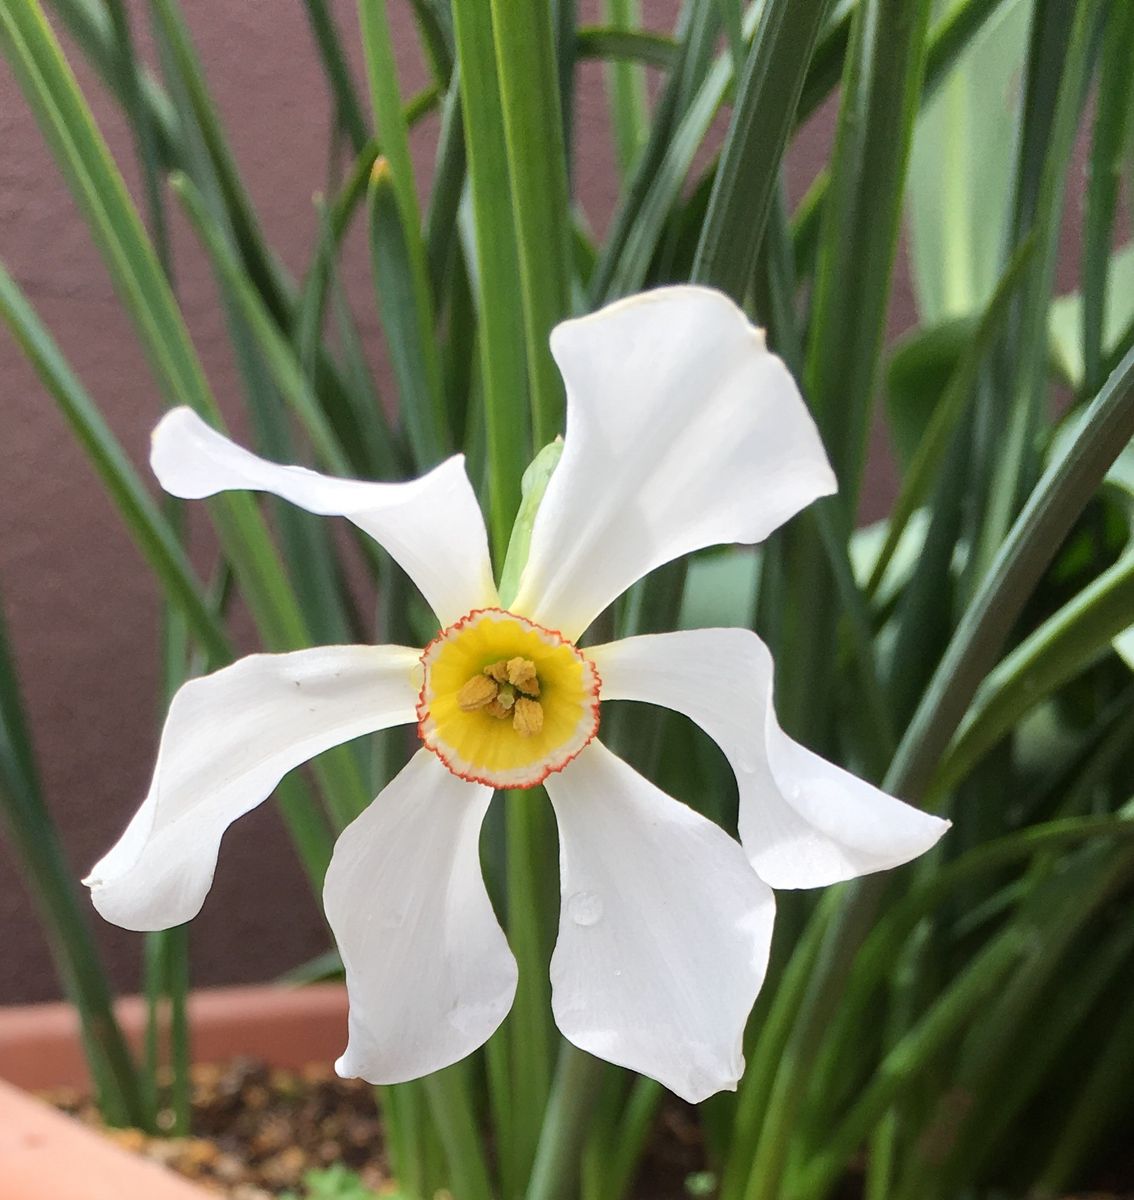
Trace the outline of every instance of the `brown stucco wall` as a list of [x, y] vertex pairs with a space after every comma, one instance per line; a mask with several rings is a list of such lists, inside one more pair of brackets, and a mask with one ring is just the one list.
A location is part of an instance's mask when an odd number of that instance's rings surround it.
[[[43, 770], [44, 785], [77, 877], [108, 847], [145, 791], [161, 713], [157, 671], [158, 601], [155, 586], [55, 407], [6, 332], [0, 329], [0, 583]], [[0, 257], [30, 297], [131, 455], [143, 465], [149, 431], [162, 410], [156, 389], [98, 255], [8, 70], [0, 63]], [[303, 11], [297, 0], [181, 0], [237, 156], [271, 244], [291, 271], [300, 273], [313, 246], [311, 198], [324, 176], [329, 107]], [[226, 838], [213, 891], [192, 932], [194, 977], [202, 984], [267, 978], [326, 947], [323, 925], [270, 803], [235, 825]], [[0, 846], [0, 1003], [57, 996], [59, 989], [34, 916], [5, 847]], [[176, 277], [186, 317], [222, 406], [237, 412], [237, 380], [208, 267], [181, 224], [176, 229]], [[579, 69], [577, 190], [596, 228], [603, 228], [614, 201], [614, 183], [600, 67], [589, 63]], [[74, 47], [67, 50], [101, 126], [138, 197], [129, 131]], [[383, 368], [363, 243], [355, 237], [346, 256], [349, 291], [380, 376]], [[137, 987], [140, 939], [95, 921], [118, 987]], [[830, 139], [830, 113], [816, 123], [792, 158], [793, 191], [810, 178]], [[403, 87], [410, 91], [424, 83], [407, 2], [390, 5], [403, 55]], [[908, 282], [900, 270], [892, 326], [908, 326], [912, 311]], [[350, 45], [358, 46], [353, 0], [332, 3]], [[877, 513], [890, 487], [884, 464], [873, 475], [870, 509]], [[669, 28], [675, 3], [663, 0], [645, 7], [654, 26]], [[417, 150], [425, 186], [435, 124], [426, 123]], [[143, 3], [131, 4], [139, 30], [145, 25]], [[597, 2], [582, 7], [587, 20], [597, 17]], [[153, 62], [144, 34], [141, 52]]]

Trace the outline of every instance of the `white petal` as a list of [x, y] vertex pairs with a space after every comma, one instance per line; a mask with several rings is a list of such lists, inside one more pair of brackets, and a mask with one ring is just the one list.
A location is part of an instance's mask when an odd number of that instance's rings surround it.
[[462, 1059], [489, 1039], [511, 1008], [517, 981], [516, 965], [494, 913], [482, 880], [478, 847], [481, 826], [493, 789], [469, 783], [451, 774], [430, 751], [422, 749], [339, 838], [324, 886], [325, 909], [345, 964], [350, 1007], [348, 1048], [335, 1066], [343, 1077], [361, 1076], [372, 1083], [396, 1083], [423, 1076]]
[[459, 454], [418, 479], [402, 483], [368, 482], [322, 475], [303, 467], [279, 465], [257, 457], [211, 428], [189, 408], [177, 408], [163, 417], [152, 436], [151, 465], [164, 490], [184, 499], [199, 499], [229, 490], [267, 491], [315, 514], [344, 516], [381, 544], [411, 577], [444, 627], [474, 609], [495, 606], [499, 603], [492, 577], [484, 521]]
[[894, 798], [794, 742], [778, 726], [772, 701], [773, 665], [770, 652], [756, 634], [744, 629], [706, 629], [637, 637], [587, 650], [602, 677], [602, 699], [640, 700], [670, 708], [691, 718], [722, 748], [736, 775], [739, 791], [739, 832], [754, 869], [773, 888], [793, 888], [822, 886], [902, 864], [931, 848], [950, 824]]
[[420, 651], [400, 647], [333, 646], [275, 655], [254, 655], [184, 685], [173, 698], [162, 735], [156, 767], [148, 795], [116, 845], [95, 866], [86, 880], [96, 908], [107, 920], [132, 930], [155, 930], [177, 925], [196, 916], [212, 883], [221, 838], [230, 823], [265, 800], [286, 773], [325, 750], [363, 734], [415, 720], [415, 703], [420, 681]]
[[567, 386], [567, 415], [564, 450], [535, 519], [528, 561], [513, 608], [574, 640], [609, 603], [647, 572], [688, 552], [716, 543], [757, 542], [818, 497], [837, 488], [812, 418], [783, 362], [767, 351], [763, 335], [726, 296], [700, 287], [663, 288], [612, 305], [591, 316], [561, 324], [552, 333], [551, 346]]
[[551, 965], [554, 1015], [559, 1028], [571, 1042], [590, 1053], [656, 1079], [692, 1103], [723, 1089], [733, 1090], [744, 1068], [741, 1035], [765, 974], [774, 916], [774, 894], [753, 873], [740, 846], [715, 824], [662, 792], [596, 741], [567, 768], [545, 781], [559, 824], [562, 901], [559, 934]]

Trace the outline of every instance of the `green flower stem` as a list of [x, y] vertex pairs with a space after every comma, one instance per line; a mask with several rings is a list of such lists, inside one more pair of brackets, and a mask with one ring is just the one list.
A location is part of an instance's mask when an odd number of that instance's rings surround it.
[[[296, 317], [291, 339], [291, 355], [298, 363], [300, 374], [320, 395], [319, 354], [329, 311], [339, 329], [345, 374], [353, 386], [345, 389], [341, 406], [334, 395], [323, 394], [323, 402], [329, 409], [334, 402], [336, 413], [328, 415], [339, 432], [339, 445], [350, 452], [352, 474], [380, 480], [401, 478], [409, 472], [409, 456], [400, 437], [395, 432], [374, 387], [354, 318], [345, 299], [337, 260], [350, 218], [363, 201], [374, 158], [366, 154], [356, 162], [352, 175], [330, 207], [320, 195], [315, 197], [314, 206], [319, 225], [319, 239], [306, 273], [296, 308]], [[365, 162], [364, 182], [359, 183], [354, 173]], [[277, 376], [278, 386], [287, 393], [288, 379]], [[265, 337], [265, 358], [271, 340]]]
[[117, 45], [121, 86], [120, 98], [131, 124], [137, 160], [142, 173], [149, 226], [156, 251], [167, 276], [172, 277], [172, 256], [162, 177], [163, 168], [153, 110], [146, 97], [144, 67], [136, 52], [126, 0], [108, 0], [106, 6]]
[[588, 1122], [579, 1118], [590, 1115], [606, 1069], [604, 1063], [565, 1041], [561, 1047], [560, 1056], [525, 1200], [566, 1200], [575, 1194]]
[[[144, 940], [144, 992], [146, 1003], [145, 1060], [148, 1094], [155, 1119], [164, 1106], [160, 1081], [164, 1039], [170, 1077], [169, 1124], [160, 1123], [161, 1131], [177, 1137], [188, 1136], [191, 1116], [190, 1047], [187, 1007], [190, 976], [189, 959], [189, 926], [185, 925], [147, 933]], [[167, 606], [162, 626], [161, 639], [163, 685], [160, 700], [163, 711], [180, 686], [200, 669], [199, 655], [195, 653], [186, 621], [178, 610]], [[184, 541], [183, 511], [168, 497], [165, 506], [180, 541]], [[222, 570], [213, 605], [219, 612], [223, 607], [224, 582], [228, 574]]]
[[421, 1143], [425, 1125], [422, 1098], [424, 1083], [417, 1080], [375, 1088], [377, 1102], [382, 1118], [393, 1173], [402, 1191], [413, 1200], [424, 1200], [427, 1194], [424, 1178], [424, 1167]]
[[519, 1196], [521, 1189], [516, 1177], [515, 1155], [511, 1151], [511, 1133], [515, 1120], [515, 1103], [511, 1083], [511, 1044], [510, 1031], [505, 1023], [489, 1040], [485, 1047], [485, 1068], [490, 1125], [498, 1136], [497, 1165], [501, 1195], [506, 1198]]
[[[52, 0], [52, 11], [70, 34], [74, 45], [81, 50], [110, 93], [128, 110], [132, 107], [131, 94], [134, 85], [124, 71], [116, 21], [108, 6], [93, 0]], [[156, 133], [159, 152], [165, 165], [176, 157], [180, 136], [176, 114], [161, 85], [147, 67], [142, 66], [137, 71], [143, 98], [151, 110], [148, 118]]]
[[459, 75], [476, 246], [476, 294], [479, 320], [478, 337], [489, 468], [488, 519], [495, 564], [501, 565], [520, 500], [521, 473], [532, 456], [527, 403], [527, 365], [522, 336], [524, 320], [517, 247], [513, 231], [510, 173], [492, 31], [479, 0], [453, 0], [452, 8], [458, 55]]
[[601, 1200], [623, 1200], [628, 1193], [647, 1142], [654, 1128], [657, 1111], [666, 1093], [662, 1085], [646, 1077], [638, 1077], [631, 1085], [614, 1138], [610, 1141], [609, 1159], [603, 1164]]
[[367, 222], [376, 299], [398, 387], [400, 417], [417, 466], [421, 471], [438, 463], [448, 449], [447, 416], [442, 383], [442, 370], [434, 331], [426, 277], [416, 263], [390, 161], [379, 156], [372, 169], [367, 198]]
[[[634, 62], [664, 70], [672, 69], [678, 49], [673, 39], [665, 34], [637, 29], [633, 30], [610, 26], [580, 26], [576, 31], [576, 57], [580, 59], [597, 58], [612, 62]], [[624, 0], [612, 0], [612, 3], [621, 4]], [[649, 127], [643, 132], [648, 137]]]
[[616, 298], [621, 292], [622, 262], [630, 242], [641, 229], [643, 210], [656, 186], [672, 147], [676, 124], [684, 115], [687, 85], [702, 75], [704, 66], [698, 51], [703, 42], [712, 39], [699, 37], [703, 26], [710, 25], [715, 32], [716, 9], [714, 5], [687, 3], [683, 6], [668, 76], [655, 106], [648, 139], [627, 182], [604, 246], [599, 254], [590, 282], [590, 298], [596, 304]]
[[333, 18], [327, 6], [327, 0], [304, 0], [304, 6], [328, 81], [335, 100], [336, 118], [340, 127], [350, 138], [355, 153], [360, 152], [370, 136]]
[[147, 1105], [153, 1118], [157, 1117], [161, 1107], [161, 1094], [160, 1079], [162, 1052], [161, 1040], [162, 1000], [165, 931], [153, 931], [145, 933], [143, 940], [142, 990], [146, 1007], [146, 1021], [143, 1040], [141, 1069]]
[[399, 90], [397, 68], [390, 28], [386, 0], [358, 0], [357, 8], [370, 92], [373, 118], [377, 138], [391, 166], [394, 184], [408, 239], [416, 232], [419, 246], [421, 226], [413, 167], [408, 138], [408, 131]]
[[425, 242], [430, 286], [440, 305], [454, 248], [460, 238], [458, 224], [461, 202], [467, 177], [467, 161], [459, 80], [453, 79], [445, 95], [441, 109], [441, 123], [434, 179], [425, 218]]
[[489, 1180], [483, 1149], [473, 1116], [474, 1107], [463, 1072], [463, 1065], [459, 1064], [426, 1077], [424, 1085], [449, 1164], [451, 1193], [462, 1200], [494, 1200], [494, 1193]]
[[[628, 177], [648, 134], [648, 110], [644, 71], [632, 60], [616, 61], [609, 63], [605, 72], [608, 85], [609, 103], [619, 172], [624, 179]], [[637, 33], [640, 22], [639, 0], [604, 0], [604, 12], [611, 32], [616, 34]]]
[[[822, 217], [803, 390], [812, 407], [839, 483], [840, 523], [849, 531], [857, 510], [880, 350], [884, 336], [908, 155], [924, 72], [929, 4], [924, 0], [862, 0], [855, 10], [847, 55], [830, 183]], [[824, 677], [837, 649], [836, 611], [826, 602], [834, 587], [822, 543], [805, 525], [786, 530], [783, 540], [792, 594], [780, 608], [785, 615], [782, 644], [775, 649], [794, 665], [779, 681], [777, 700], [785, 729], [821, 753], [834, 749], [834, 692], [815, 695], [814, 682]]]
[[403, 419], [408, 423], [418, 420], [428, 422], [430, 437], [416, 439], [417, 467], [422, 470], [435, 464], [449, 449], [450, 435], [446, 425], [442, 377], [436, 349], [435, 301], [431, 293], [405, 112], [401, 100], [386, 0], [358, 0], [358, 11], [377, 136], [389, 165], [389, 179], [401, 224], [391, 216], [375, 231], [371, 208], [374, 253], [388, 264], [397, 262], [396, 276], [391, 280], [389, 270], [383, 270], [383, 286], [396, 285], [397, 304], [404, 316], [388, 333], [392, 349], [398, 355], [398, 333], [412, 326], [416, 331], [413, 338], [416, 360], [412, 363], [417, 372], [411, 390], [403, 373], [399, 377]]
[[[169, 929], [147, 934], [145, 948], [145, 992], [147, 1015], [145, 1050], [148, 1090], [154, 1116], [163, 1105], [158, 1079], [163, 1067], [168, 1067], [171, 1082], [168, 1106], [172, 1119], [168, 1126], [161, 1126], [161, 1132], [174, 1137], [189, 1136], [191, 1116], [191, 1044], [187, 1007], [190, 980], [189, 965], [189, 932], [187, 924]], [[166, 1063], [162, 1061], [162, 1032], [166, 1034]]]
[[[824, 211], [804, 389], [824, 436], [848, 511], [856, 510], [880, 348], [883, 340], [908, 154], [924, 74], [929, 4], [924, 0], [863, 0], [855, 10], [827, 200]], [[856, 296], [853, 306], [845, 303], [848, 295]]]
[[[947, 76], [960, 55], [980, 32], [986, 22], [1006, 0], [960, 0], [940, 16], [929, 35], [923, 98], [929, 99]], [[838, 84], [845, 54], [854, 5], [832, 4], [832, 20], [822, 33], [810, 66], [799, 108], [798, 120], [801, 125], [810, 118]]]
[[547, 865], [552, 858], [554, 841], [549, 803], [541, 789], [505, 793], [507, 913], [508, 938], [519, 968], [519, 979], [509, 1026], [511, 1033], [512, 1129], [510, 1146], [515, 1179], [526, 1178], [536, 1154], [551, 1088], [551, 1071], [555, 1033], [551, 1018], [551, 1003], [548, 967], [551, 949], [548, 924]]
[[826, 559], [827, 568], [833, 578], [863, 699], [864, 723], [864, 768], [872, 778], [878, 778], [894, 752], [897, 742], [893, 718], [879, 677], [871, 626], [871, 616], [866, 599], [854, 576], [845, 531], [839, 527], [839, 514], [836, 509], [820, 500], [813, 507], [807, 519], [814, 522]]
[[810, 1071], [860, 945], [873, 920], [880, 897], [876, 879], [871, 885], [829, 890], [818, 907], [825, 914], [816, 928], [822, 929], [813, 970], [805, 977], [802, 990], [788, 1017], [790, 1031], [783, 1044], [769, 1083], [756, 1146], [745, 1166], [748, 1172], [742, 1200], [780, 1200], [782, 1179], [792, 1141], [791, 1132], [799, 1116], [809, 1084]]
[[[712, 189], [692, 271], [692, 278], [722, 289], [740, 303], [752, 275], [769, 210], [779, 182], [780, 164], [792, 125], [811, 53], [828, 0], [767, 0], [753, 35], [738, 85], [732, 119]], [[738, 14], [732, 44], [744, 47]]]
[[1038, 439], [1047, 395], [1048, 310], [1058, 257], [1065, 187], [1095, 53], [1098, 18], [1104, 0], [1084, 0], [1073, 7], [1055, 3], [1037, 3], [1029, 65], [1017, 180], [1013, 238], [1018, 242], [1034, 231], [1037, 245], [1010, 322], [1004, 353], [1005, 384], [1011, 389], [1006, 413], [996, 393], [991, 393], [984, 413], [989, 451], [978, 456], [977, 492], [983, 503], [969, 574], [973, 586], [979, 588], [1039, 471]]
[[536, 446], [548, 444], [562, 429], [563, 399], [562, 384], [548, 345], [550, 331], [570, 312], [570, 214], [552, 5], [526, 0], [491, 0], [492, 24], [511, 192], [515, 240], [521, 285], [533, 439]]

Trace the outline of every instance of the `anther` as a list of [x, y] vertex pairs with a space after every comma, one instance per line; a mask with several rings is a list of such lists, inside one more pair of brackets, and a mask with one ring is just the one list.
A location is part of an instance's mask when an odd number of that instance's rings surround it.
[[484, 667], [483, 673], [500, 684], [508, 683], [508, 664], [504, 659]]
[[479, 674], [471, 677], [461, 688], [457, 694], [457, 702], [462, 711], [471, 712], [486, 708], [496, 702], [499, 689], [496, 681], [484, 674]]
[[519, 697], [514, 704], [513, 729], [519, 734], [526, 737], [538, 735], [543, 727], [543, 710], [540, 702], [524, 697]]
[[508, 682], [521, 692], [530, 697], [538, 697], [540, 693], [540, 687], [534, 663], [530, 660], [520, 657], [514, 657], [507, 662], [506, 666]]

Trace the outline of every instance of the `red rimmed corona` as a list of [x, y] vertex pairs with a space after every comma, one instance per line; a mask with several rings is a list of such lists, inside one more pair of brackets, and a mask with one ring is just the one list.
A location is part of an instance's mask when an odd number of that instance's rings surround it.
[[422, 652], [424, 678], [417, 707], [419, 734], [423, 743], [458, 777], [497, 788], [532, 788], [562, 769], [592, 741], [599, 728], [599, 673], [587, 656], [557, 631], [546, 629], [517, 614], [496, 608], [475, 610], [442, 631]]

